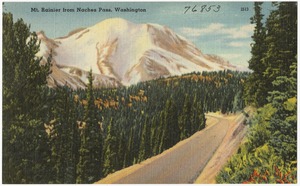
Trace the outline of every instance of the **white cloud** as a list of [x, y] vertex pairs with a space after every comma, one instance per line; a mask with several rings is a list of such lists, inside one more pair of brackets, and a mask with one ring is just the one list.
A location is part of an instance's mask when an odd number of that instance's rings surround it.
[[182, 33], [188, 36], [197, 37], [203, 35], [214, 33], [220, 29], [221, 29], [225, 26], [223, 24], [217, 23], [213, 23], [208, 26], [208, 27], [200, 29], [201, 28], [196, 28], [186, 27], [180, 28], [181, 33]]
[[233, 39], [243, 38], [247, 38], [251, 37], [252, 33], [253, 35], [254, 25], [250, 24], [245, 25], [240, 27], [234, 28], [226, 28], [223, 30], [225, 34], [226, 33], [227, 33], [229, 38], [235, 38]]
[[237, 59], [243, 56], [242, 55], [242, 54], [231, 53], [228, 53], [224, 54], [217, 54], [219, 55], [225, 59], [229, 61]]
[[182, 27], [184, 28], [180, 28], [180, 32], [187, 36], [193, 37], [197, 37], [201, 35], [201, 33], [200, 29], [193, 28], [189, 27]]
[[232, 41], [234, 42], [230, 42], [226, 45], [233, 47], [249, 47], [250, 45], [250, 43], [248, 42], [236, 42]]
[[244, 38], [248, 38], [252, 35], [254, 27], [254, 25], [249, 24], [238, 27], [228, 27], [223, 24], [219, 23], [211, 23], [210, 25], [205, 28], [200, 28], [184, 27], [180, 28], [180, 32], [185, 35], [188, 36], [193, 37], [197, 37], [207, 35], [223, 35], [228, 38], [237, 39]]
[[227, 60], [232, 64], [236, 66], [237, 66], [238, 69], [245, 71], [249, 71], [248, 66], [248, 61], [250, 58], [250, 54], [246, 54], [232, 53], [224, 53], [222, 54], [217, 54], [220, 56], [226, 60]]
[[224, 28], [224, 24], [218, 23], [213, 23], [211, 24], [206, 28], [198, 30], [202, 32], [200, 33], [207, 34], [219, 31], [220, 29]]

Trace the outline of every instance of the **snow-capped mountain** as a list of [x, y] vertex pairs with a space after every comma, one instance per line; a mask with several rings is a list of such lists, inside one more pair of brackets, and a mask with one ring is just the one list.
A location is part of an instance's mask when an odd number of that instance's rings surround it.
[[204, 54], [192, 43], [183, 37], [178, 35], [167, 27], [155, 24], [135, 24], [120, 18], [111, 18], [103, 21], [91, 27], [78, 29], [69, 33], [67, 36], [55, 39], [48, 39], [42, 31], [38, 35], [41, 40], [41, 49], [38, 55], [43, 56], [45, 60], [52, 49], [53, 61], [52, 73], [48, 82], [50, 86], [62, 85], [66, 84], [74, 88], [85, 88], [87, 81], [87, 74], [91, 68], [95, 76], [94, 85], [102, 87], [116, 87], [122, 85], [129, 85], [157, 78], [183, 74], [195, 71], [214, 71], [226, 69], [236, 70], [237, 68], [218, 56]]

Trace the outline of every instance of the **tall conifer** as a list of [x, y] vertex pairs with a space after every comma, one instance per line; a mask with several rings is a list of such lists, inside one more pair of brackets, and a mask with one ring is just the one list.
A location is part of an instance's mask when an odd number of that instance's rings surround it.
[[88, 77], [89, 82], [87, 86], [87, 104], [85, 108], [84, 120], [86, 124], [83, 130], [81, 146], [80, 153], [81, 151], [79, 166], [80, 168], [78, 178], [78, 183], [92, 183], [99, 180], [102, 176], [102, 159], [103, 141], [102, 132], [99, 123], [99, 116], [97, 116], [94, 96], [93, 85], [93, 79], [92, 70], [90, 70]]
[[266, 38], [266, 30], [263, 24], [263, 15], [261, 11], [262, 2], [255, 2], [254, 7], [255, 13], [253, 17], [251, 17], [251, 23], [256, 25], [255, 26], [254, 32], [252, 37], [253, 41], [251, 51], [252, 56], [249, 62], [249, 69], [253, 70], [253, 73], [249, 77], [245, 89], [245, 98], [248, 103], [252, 103], [257, 106], [260, 106], [266, 103], [266, 99], [267, 95], [266, 87], [269, 83], [262, 81], [266, 68], [266, 64], [264, 64], [263, 59], [265, 55], [266, 51], [266, 44], [265, 46]]
[[40, 47], [37, 35], [31, 32], [29, 27], [21, 18], [14, 23], [12, 14], [8, 13], [3, 13], [3, 75], [3, 155], [3, 183], [44, 183], [48, 180], [47, 169], [47, 159], [49, 155], [46, 133], [44, 127], [43, 118], [39, 110], [42, 106], [41, 98], [42, 98], [41, 92], [45, 88], [47, 77], [50, 73], [51, 59], [49, 59], [45, 65], [41, 65], [41, 58], [36, 57]]

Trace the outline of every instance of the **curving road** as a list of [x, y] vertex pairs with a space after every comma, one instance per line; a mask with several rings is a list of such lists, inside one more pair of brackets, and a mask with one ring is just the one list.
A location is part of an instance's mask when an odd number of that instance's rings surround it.
[[153, 183], [164, 184], [193, 183], [202, 171], [222, 142], [228, 131], [230, 125], [236, 125], [240, 123], [235, 120], [238, 116], [236, 115], [230, 117], [213, 115], [207, 115], [207, 119], [208, 127], [205, 129], [196, 133], [186, 140], [180, 142], [170, 149], [157, 156], [151, 158], [141, 163], [121, 170], [108, 176], [96, 183], [138, 184], [155, 184]]

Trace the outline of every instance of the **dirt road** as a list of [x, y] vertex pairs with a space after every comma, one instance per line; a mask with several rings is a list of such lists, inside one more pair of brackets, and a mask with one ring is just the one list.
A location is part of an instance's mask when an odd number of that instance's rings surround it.
[[209, 114], [207, 117], [207, 122], [208, 126], [203, 130], [196, 133], [186, 140], [180, 142], [170, 149], [165, 151], [159, 155], [146, 160], [138, 164], [121, 170], [108, 176], [96, 183], [119, 183], [130, 184], [132, 183], [139, 184], [158, 183], [162, 184], [175, 183], [194, 183], [194, 182], [222, 143], [223, 143], [224, 138], [234, 131], [228, 130], [242, 125], [240, 121], [243, 116], [241, 115], [235, 115], [227, 116], [215, 114]]

